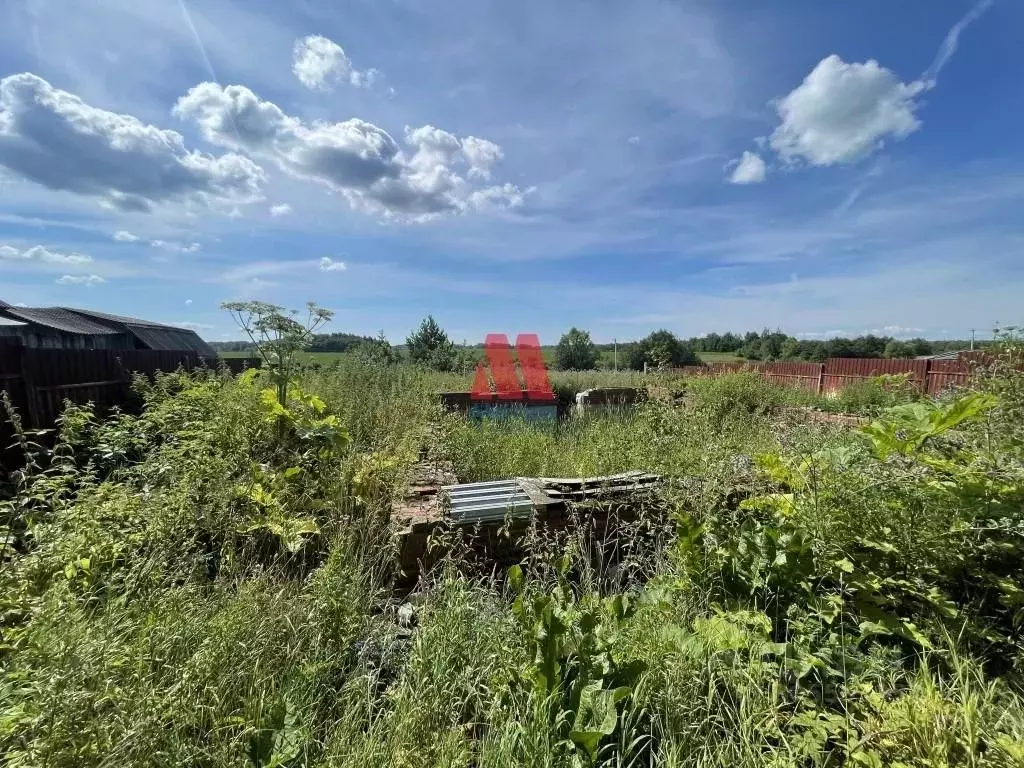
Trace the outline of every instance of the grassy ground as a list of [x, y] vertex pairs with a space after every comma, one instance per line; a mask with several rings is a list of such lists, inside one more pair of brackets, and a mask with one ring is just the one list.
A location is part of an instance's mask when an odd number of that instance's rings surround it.
[[731, 353], [713, 352], [700, 352], [699, 356], [703, 362], [707, 363], [724, 362], [722, 363], [743, 362], [744, 358], [740, 356]]
[[[318, 363], [322, 365], [326, 365], [333, 364], [351, 357], [350, 353], [340, 352], [300, 352], [297, 357], [305, 363]], [[223, 358], [248, 358], [252, 357], [251, 353], [244, 351], [222, 351], [218, 354]]]
[[[263, 396], [260, 378], [169, 375], [141, 389], [146, 411], [98, 422], [85, 408], [70, 408], [52, 454], [29, 448], [35, 459], [0, 492], [0, 675], [0, 762], [7, 766], [344, 766], [400, 768], [514, 766], [1006, 766], [1024, 765], [1021, 625], [1024, 618], [1024, 386], [1021, 375], [996, 367], [968, 395], [937, 404], [864, 396], [861, 407], [881, 417], [869, 431], [855, 432], [789, 422], [785, 409], [795, 396], [748, 375], [685, 382], [685, 405], [673, 401], [672, 382], [653, 382], [660, 397], [629, 414], [589, 417], [553, 426], [512, 422], [475, 424], [441, 412], [433, 393], [451, 381], [404, 366], [369, 368], [350, 361], [304, 373], [283, 413]], [[664, 495], [626, 535], [628, 556], [615, 564], [600, 558], [582, 531], [537, 538], [523, 567], [507, 575], [469, 566], [457, 545], [400, 608], [391, 593], [395, 543], [385, 515], [422, 456], [451, 461], [464, 481], [537, 474], [568, 475], [646, 468], [664, 476]]]
[[[303, 353], [302, 358], [308, 362], [318, 362], [322, 364], [329, 364], [346, 358], [347, 353], [333, 352], [315, 352], [311, 353]], [[743, 358], [727, 353], [700, 353], [701, 359], [705, 362], [740, 362]], [[555, 354], [554, 347], [542, 347], [542, 353], [546, 364], [552, 369], [555, 364]], [[220, 351], [220, 356], [226, 358], [242, 358], [251, 356], [249, 352], [239, 351]], [[603, 369], [610, 369], [614, 366], [611, 353], [602, 356], [600, 364]], [[620, 355], [620, 368], [625, 369], [625, 360], [624, 355]]]

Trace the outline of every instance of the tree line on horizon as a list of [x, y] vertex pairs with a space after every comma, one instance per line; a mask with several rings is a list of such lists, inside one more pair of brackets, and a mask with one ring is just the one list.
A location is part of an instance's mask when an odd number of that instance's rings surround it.
[[[623, 369], [642, 370], [646, 367], [676, 367], [702, 364], [701, 354], [731, 355], [750, 361], [792, 361], [821, 362], [829, 358], [909, 358], [965, 349], [970, 342], [958, 340], [899, 339], [871, 334], [851, 338], [839, 337], [819, 340], [799, 339], [777, 330], [752, 331], [742, 334], [727, 332], [682, 339], [666, 329], [657, 330], [640, 340], [613, 344], [593, 342], [588, 331], [572, 327], [546, 355], [555, 368], [562, 370], [586, 370], [617, 367]], [[392, 345], [382, 333], [375, 337], [340, 332], [315, 334], [309, 352], [353, 353], [368, 361], [390, 363], [404, 359], [440, 371], [464, 371], [472, 369], [483, 357], [483, 344], [459, 345], [454, 342], [432, 316], [427, 316], [407, 338], [404, 345]], [[218, 351], [243, 352], [252, 348], [249, 341], [209, 342]]]

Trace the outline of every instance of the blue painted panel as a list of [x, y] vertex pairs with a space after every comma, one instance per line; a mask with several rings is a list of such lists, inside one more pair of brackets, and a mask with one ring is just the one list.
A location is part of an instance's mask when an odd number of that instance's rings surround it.
[[557, 417], [557, 408], [555, 404], [529, 405], [518, 403], [471, 403], [469, 410], [469, 418], [480, 419], [490, 419], [495, 420], [516, 418], [528, 421], [555, 421]]

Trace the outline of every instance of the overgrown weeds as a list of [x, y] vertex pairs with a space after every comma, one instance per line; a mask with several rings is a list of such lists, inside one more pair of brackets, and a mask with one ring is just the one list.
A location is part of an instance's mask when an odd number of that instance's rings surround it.
[[[803, 398], [746, 375], [691, 382], [683, 405], [654, 401], [633, 410], [545, 426], [516, 421], [474, 424], [442, 414], [431, 393], [437, 380], [412, 368], [350, 362], [306, 373], [270, 403], [259, 375], [172, 374], [136, 384], [145, 409], [100, 420], [86, 407], [68, 407], [52, 450], [19, 431], [29, 461], [2, 505], [0, 743], [4, 764], [14, 766], [152, 765], [351, 766], [1013, 766], [1023, 764], [1024, 482], [1023, 389], [1011, 352], [979, 374], [973, 390], [935, 402], [862, 396], [876, 420], [862, 431], [790, 425], [783, 412]], [[527, 475], [572, 476], [645, 468], [665, 477], [663, 499], [640, 515], [669, 515], [655, 536], [636, 527], [630, 567], [600, 559], [582, 534], [536, 535], [521, 567], [508, 574], [484, 575], [451, 554], [400, 607], [391, 590], [395, 541], [387, 513], [421, 455], [451, 461], [464, 481]]]

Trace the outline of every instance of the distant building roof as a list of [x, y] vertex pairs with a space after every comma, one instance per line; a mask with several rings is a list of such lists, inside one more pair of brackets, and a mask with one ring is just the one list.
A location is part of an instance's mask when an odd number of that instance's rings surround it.
[[66, 333], [85, 335], [114, 335], [128, 333], [134, 336], [147, 348], [157, 350], [180, 351], [193, 351], [204, 357], [216, 358], [217, 354], [198, 334], [191, 330], [140, 319], [101, 312], [63, 307], [39, 308], [21, 308], [5, 304], [0, 307], [0, 315], [46, 327]]
[[957, 351], [953, 351], [930, 355], [920, 356], [917, 359], [946, 360], [958, 360], [962, 354], [970, 353], [970, 350], [959, 350]]

